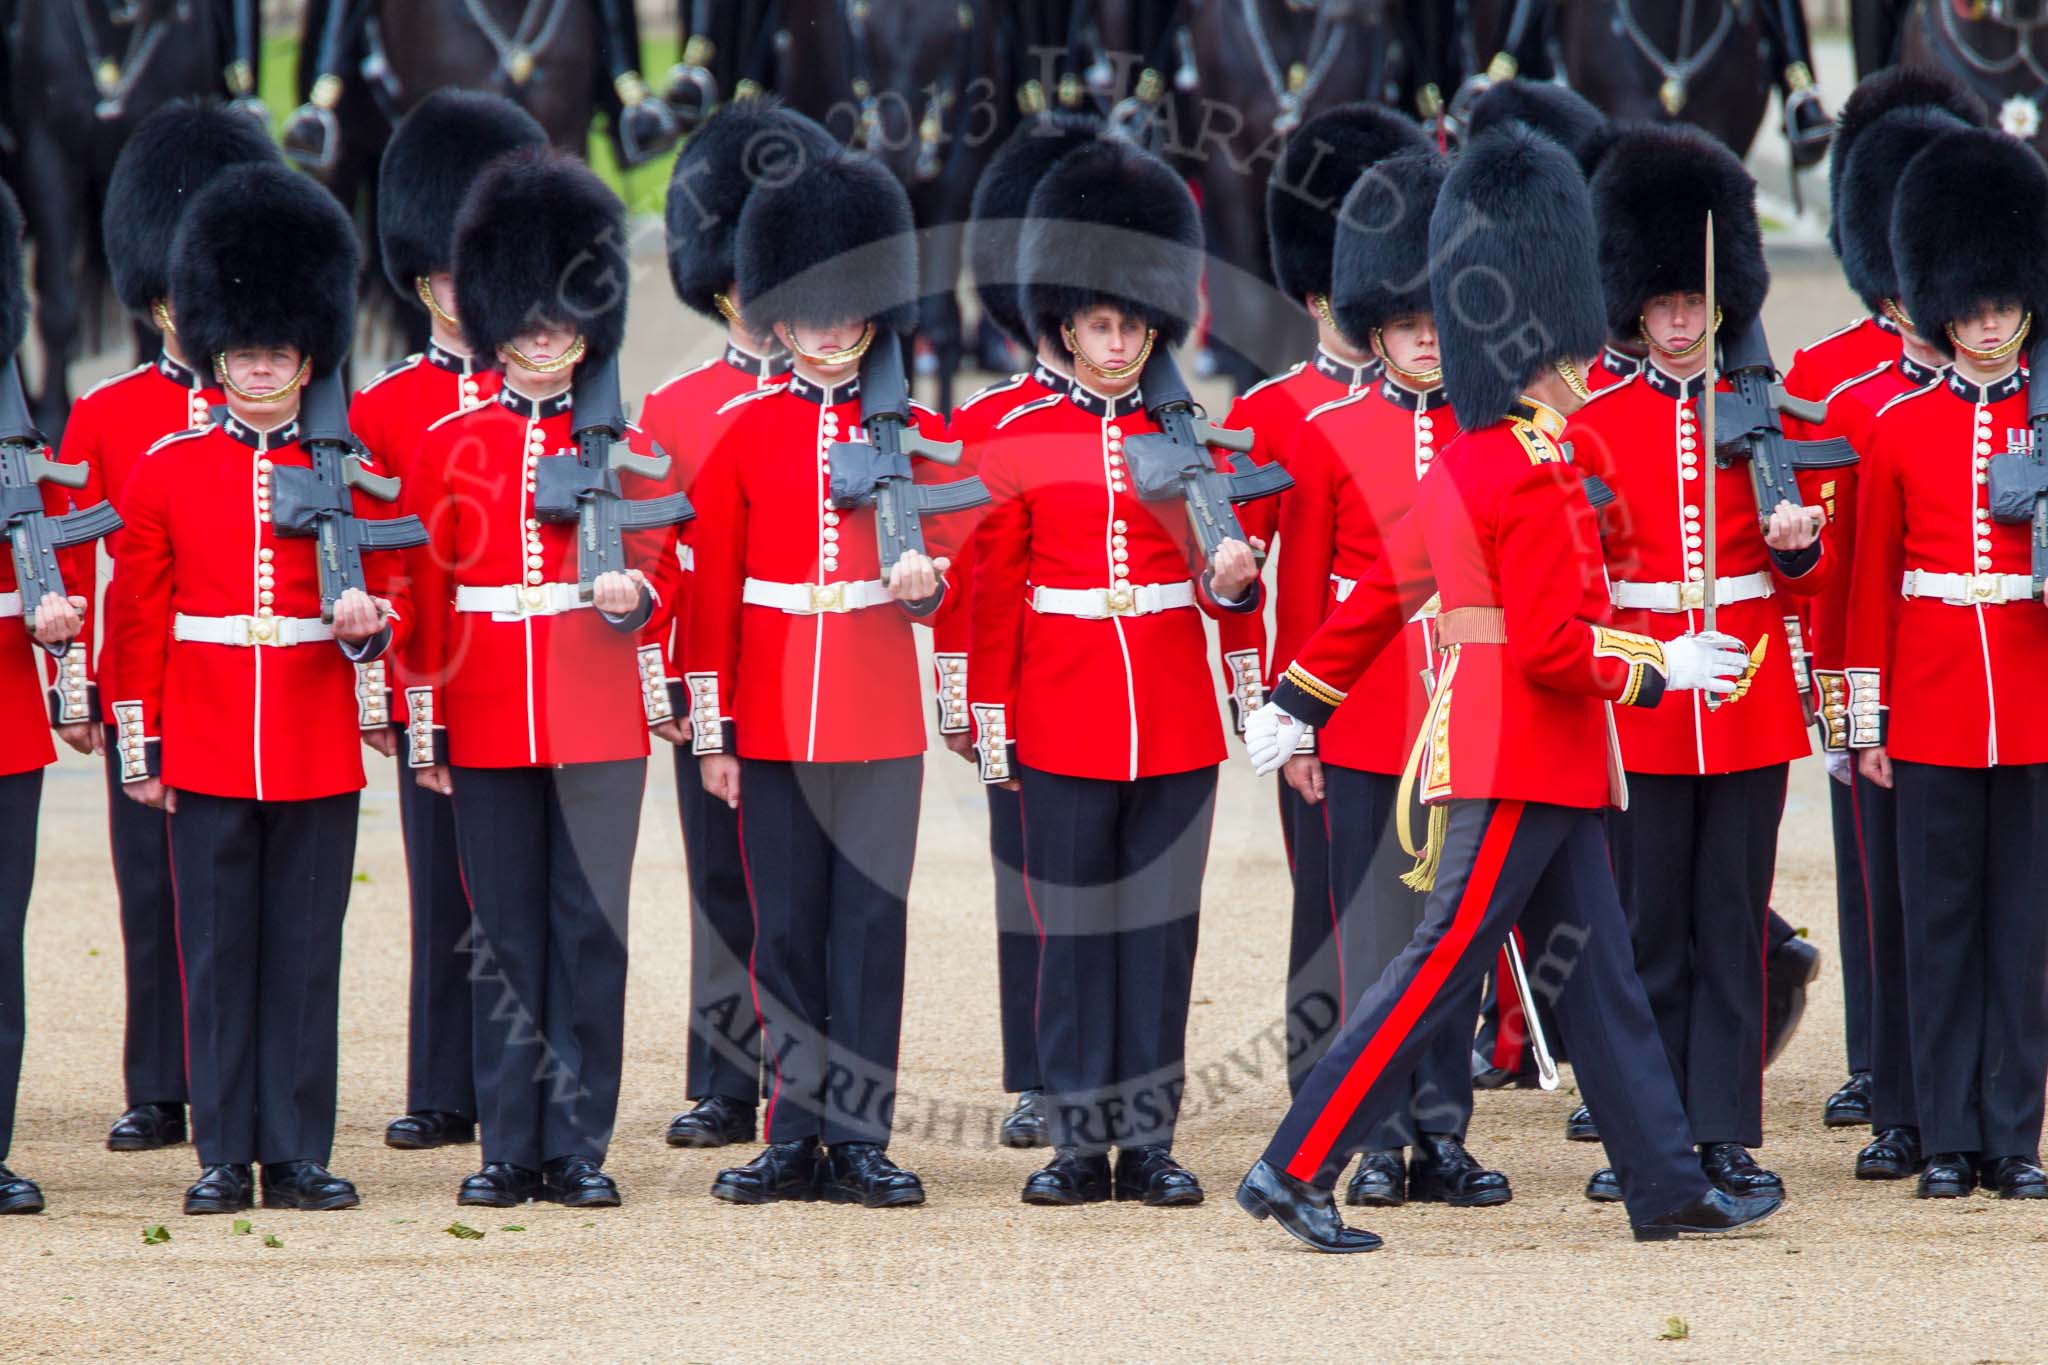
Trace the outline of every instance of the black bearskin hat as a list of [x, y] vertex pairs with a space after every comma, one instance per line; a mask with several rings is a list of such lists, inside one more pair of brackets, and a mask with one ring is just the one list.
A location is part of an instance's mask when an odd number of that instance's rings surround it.
[[1367, 346], [1375, 330], [1400, 317], [1431, 309], [1428, 226], [1450, 164], [1433, 150], [1425, 147], [1391, 157], [1365, 170], [1346, 197], [1338, 219], [1330, 300], [1337, 326], [1356, 346]]
[[27, 335], [31, 310], [26, 284], [24, 219], [13, 194], [0, 183], [0, 364], [17, 354]]
[[741, 308], [751, 328], [764, 333], [780, 322], [824, 326], [852, 319], [866, 319], [892, 331], [905, 332], [914, 324], [919, 291], [917, 248], [911, 208], [905, 190], [881, 162], [864, 154], [841, 151], [817, 162], [786, 183], [756, 188], [741, 214], [736, 256]]
[[1023, 311], [1034, 339], [1056, 334], [1074, 314], [1099, 305], [1115, 306], [1155, 329], [1169, 348], [1184, 341], [1199, 314], [1204, 239], [1197, 206], [1182, 179], [1162, 160], [1128, 142], [1109, 138], [1073, 151], [1044, 177], [1033, 194], [1019, 246]]
[[975, 188], [966, 233], [966, 254], [983, 312], [1013, 340], [1028, 347], [1034, 344], [1020, 309], [1018, 282], [1018, 246], [1032, 194], [1045, 174], [1067, 154], [1101, 136], [1102, 122], [1092, 115], [1054, 110], [1023, 121], [989, 160]]
[[493, 364], [498, 351], [539, 319], [577, 329], [586, 343], [585, 365], [592, 369], [617, 352], [624, 341], [629, 275], [624, 207], [616, 194], [578, 159], [547, 148], [522, 149], [499, 157], [476, 178], [456, 220], [454, 278], [458, 314], [467, 340], [482, 363]]
[[1929, 106], [1902, 108], [1870, 123], [1859, 133], [1853, 158], [1833, 179], [1841, 194], [1831, 229], [1847, 282], [1874, 314], [1886, 299], [1896, 299], [1900, 293], [1899, 273], [1893, 257], [1891, 232], [1895, 197], [1906, 169], [1919, 152], [1940, 135], [1970, 127], [1945, 109]]
[[736, 281], [735, 244], [745, 203], [756, 188], [784, 184], [814, 163], [837, 153], [839, 147], [825, 128], [766, 94], [737, 99], [722, 106], [690, 136], [674, 165], [666, 200], [666, 236], [669, 273], [676, 295], [688, 308], [712, 320], [722, 320], [713, 296], [729, 289]]
[[274, 164], [280, 160], [276, 146], [254, 120], [221, 107], [174, 101], [155, 110], [135, 128], [117, 157], [108, 183], [102, 235], [114, 290], [124, 307], [139, 318], [148, 319], [152, 305], [169, 294], [172, 246], [182, 214], [205, 184], [226, 167], [252, 162]]
[[1845, 183], [1852, 151], [1860, 144], [1863, 133], [1890, 114], [1910, 109], [1936, 111], [1971, 127], [1987, 127], [1991, 116], [1985, 103], [1963, 83], [1944, 70], [1935, 67], [1897, 66], [1876, 71], [1859, 82], [1840, 109], [1830, 151], [1829, 191], [1831, 214], [1828, 240], [1839, 257], [1849, 252], [1848, 235], [1859, 228], [1884, 236], [1890, 230], [1891, 198], [1898, 181], [1860, 182], [1859, 190], [1873, 183], [1885, 185], [1886, 193], [1874, 199], [1849, 195]]
[[181, 218], [171, 253], [170, 298], [183, 351], [203, 371], [213, 358], [235, 347], [291, 345], [309, 358], [313, 377], [325, 377], [343, 362], [353, 342], [359, 253], [353, 222], [330, 193], [312, 179], [275, 161], [234, 165], [215, 174]]
[[1431, 297], [1442, 354], [1446, 390], [1461, 429], [1473, 430], [1502, 420], [1532, 378], [1558, 360], [1581, 362], [1601, 351], [1606, 338], [1590, 191], [1571, 155], [1549, 137], [1512, 122], [1472, 140], [1451, 167], [1430, 223]]
[[1333, 250], [1340, 228], [1338, 214], [1346, 196], [1362, 172], [1398, 152], [1424, 150], [1429, 145], [1417, 123], [1384, 105], [1361, 102], [1335, 107], [1307, 121], [1289, 137], [1285, 150], [1269, 178], [1266, 195], [1266, 215], [1274, 277], [1280, 291], [1297, 302], [1309, 294], [1328, 294], [1332, 288]]
[[1953, 355], [1945, 329], [1989, 302], [2015, 301], [2036, 314], [2035, 328], [2048, 325], [2048, 168], [2030, 145], [2000, 131], [1961, 128], [1938, 136], [1913, 158], [1898, 186], [1890, 240], [1904, 307], [1921, 338], [1945, 355]]
[[1577, 158], [1599, 147], [1599, 136], [1607, 123], [1606, 116], [1583, 96], [1563, 85], [1517, 77], [1488, 86], [1475, 100], [1467, 120], [1467, 141], [1511, 120], [1524, 123], [1560, 145]]
[[1711, 212], [1714, 218], [1716, 299], [1727, 335], [1737, 335], [1759, 316], [1770, 281], [1755, 203], [1756, 183], [1737, 156], [1715, 137], [1689, 124], [1635, 126], [1616, 138], [1591, 182], [1608, 327], [1614, 337], [1635, 337], [1645, 301], [1660, 294], [1702, 291], [1705, 286], [1705, 217]]
[[379, 171], [378, 227], [384, 271], [399, 298], [416, 302], [416, 280], [452, 268], [456, 220], [465, 196], [482, 168], [495, 157], [517, 148], [546, 146], [546, 132], [529, 113], [504, 97], [484, 92], [449, 88], [431, 92], [400, 121], [385, 150]]

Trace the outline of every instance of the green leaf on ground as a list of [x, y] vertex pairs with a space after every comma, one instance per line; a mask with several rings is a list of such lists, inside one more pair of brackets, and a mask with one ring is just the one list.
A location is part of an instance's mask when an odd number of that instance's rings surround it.
[[459, 1221], [450, 1224], [444, 1231], [458, 1239], [467, 1240], [475, 1240], [483, 1238], [486, 1234], [482, 1231], [469, 1226]]
[[252, 1224], [250, 1220], [238, 1218], [233, 1221], [232, 1228], [232, 1233], [237, 1236], [248, 1235], [252, 1232]]
[[527, 1230], [524, 1225], [512, 1224], [502, 1225], [500, 1230], [507, 1232], [523, 1232]]
[[1667, 1318], [1664, 1329], [1657, 1338], [1662, 1341], [1677, 1341], [1688, 1340], [1690, 1335], [1689, 1325], [1685, 1319], [1676, 1316]]
[[154, 1224], [145, 1228], [142, 1233], [142, 1240], [145, 1245], [159, 1245], [171, 1241], [171, 1234], [163, 1224]]
[[281, 1239], [275, 1233], [265, 1233], [263, 1237], [263, 1245], [267, 1248], [280, 1248], [284, 1245]]

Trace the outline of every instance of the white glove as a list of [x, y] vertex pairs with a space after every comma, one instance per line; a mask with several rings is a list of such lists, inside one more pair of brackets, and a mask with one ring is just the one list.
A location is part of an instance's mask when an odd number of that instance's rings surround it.
[[1829, 750], [1824, 753], [1824, 761], [1828, 775], [1832, 780], [1845, 786], [1851, 785], [1854, 768], [1854, 755], [1848, 751]]
[[1739, 639], [1720, 632], [1703, 632], [1681, 636], [1664, 642], [1667, 690], [1701, 690], [1724, 695], [1734, 692], [1749, 663], [1747, 652]]
[[1295, 755], [1296, 746], [1305, 727], [1302, 722], [1270, 702], [1251, 712], [1246, 721], [1244, 738], [1247, 754], [1258, 774], [1263, 775], [1276, 771]]

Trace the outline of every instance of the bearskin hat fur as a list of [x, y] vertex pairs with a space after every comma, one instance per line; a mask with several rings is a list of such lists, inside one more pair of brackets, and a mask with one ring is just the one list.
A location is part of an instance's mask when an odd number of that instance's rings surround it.
[[452, 268], [455, 224], [465, 196], [483, 166], [501, 154], [518, 148], [546, 146], [546, 132], [529, 113], [504, 97], [480, 91], [441, 89], [430, 94], [401, 119], [384, 152], [379, 172], [378, 229], [385, 274], [401, 300], [416, 301], [416, 279]]
[[1431, 296], [1442, 354], [1446, 390], [1461, 429], [1473, 430], [1502, 420], [1531, 379], [1562, 358], [1580, 362], [1600, 351], [1606, 339], [1590, 192], [1576, 162], [1555, 140], [1512, 121], [1472, 140], [1452, 166], [1439, 196], [1430, 224]]
[[135, 128], [116, 159], [107, 188], [107, 203], [114, 207], [103, 215], [103, 244], [115, 292], [124, 307], [139, 318], [148, 319], [153, 303], [168, 296], [172, 245], [181, 216], [197, 194], [214, 175], [230, 166], [251, 162], [273, 164], [280, 160], [276, 146], [252, 118], [220, 107], [176, 101], [158, 108]]
[[902, 333], [914, 324], [919, 292], [917, 248], [911, 207], [903, 187], [878, 159], [843, 150], [810, 166], [785, 184], [760, 187], [749, 197], [741, 216], [736, 258], [742, 309], [750, 326], [764, 332], [780, 322], [822, 326], [861, 318]]
[[1897, 299], [1901, 287], [1892, 251], [1891, 231], [1895, 196], [1907, 167], [1922, 149], [1942, 134], [1970, 127], [1945, 110], [1933, 106], [1905, 107], [1872, 122], [1858, 135], [1853, 160], [1834, 177], [1842, 195], [1831, 228], [1846, 279], [1870, 311], [1876, 314], [1885, 299]]
[[1432, 213], [1450, 166], [1448, 162], [1427, 146], [1389, 158], [1365, 170], [1344, 200], [1337, 222], [1330, 300], [1337, 326], [1356, 346], [1367, 346], [1374, 331], [1396, 318], [1430, 310], [1429, 229]]
[[1074, 314], [1099, 305], [1112, 305], [1146, 322], [1169, 348], [1184, 341], [1199, 313], [1204, 238], [1198, 210], [1182, 179], [1164, 161], [1127, 142], [1110, 138], [1073, 151], [1045, 176], [1033, 194], [1019, 244], [1023, 310], [1034, 339], [1055, 334]]
[[755, 187], [778, 185], [801, 173], [808, 165], [837, 153], [837, 143], [823, 127], [766, 94], [737, 99], [722, 106], [692, 134], [675, 162], [666, 199], [667, 264], [677, 297], [695, 313], [722, 321], [713, 297], [731, 287], [736, 280], [735, 243], [744, 206]]
[[519, 149], [499, 157], [476, 178], [457, 217], [453, 269], [458, 314], [468, 343], [486, 363], [537, 320], [573, 327], [583, 336], [590, 368], [617, 353], [625, 334], [629, 272], [624, 208], [617, 195], [577, 158], [546, 148]]
[[294, 346], [310, 360], [313, 377], [325, 377], [343, 362], [353, 341], [359, 253], [353, 222], [329, 192], [310, 178], [273, 160], [231, 166], [215, 174], [181, 218], [172, 248], [169, 294], [183, 350], [202, 369], [216, 356], [238, 346]]
[[[1888, 115], [1908, 109], [1937, 110], [1970, 127], [1988, 127], [1991, 114], [1982, 100], [1958, 79], [1938, 67], [1896, 66], [1878, 70], [1860, 81], [1841, 107], [1831, 145], [1829, 190], [1831, 214], [1829, 241], [1839, 257], [1848, 251], [1846, 236], [1854, 227], [1869, 225], [1879, 234], [1888, 233], [1892, 199], [1889, 191], [1874, 201], [1847, 194], [1845, 181], [1852, 152], [1859, 144], [1863, 133]], [[1896, 178], [1884, 183], [1895, 190]]]
[[1617, 138], [1591, 182], [1609, 332], [1616, 337], [1634, 337], [1645, 301], [1660, 294], [1701, 291], [1705, 285], [1705, 218], [1714, 215], [1716, 303], [1722, 312], [1722, 325], [1731, 336], [1742, 331], [1759, 316], [1770, 281], [1755, 203], [1756, 183], [1738, 157], [1718, 139], [1688, 123], [1634, 127]]
[[17, 354], [27, 335], [31, 312], [26, 283], [24, 218], [12, 192], [0, 184], [0, 349], [0, 364]]
[[1382, 104], [1360, 102], [1335, 107], [1305, 122], [1288, 140], [1282, 156], [1269, 177], [1266, 195], [1266, 217], [1275, 280], [1281, 292], [1297, 302], [1309, 294], [1328, 294], [1332, 287], [1333, 251], [1340, 228], [1338, 214], [1346, 196], [1364, 170], [1397, 153], [1424, 149], [1429, 145], [1417, 123]]
[[1891, 234], [1892, 252], [1901, 288], [1901, 302], [1921, 337], [1945, 355], [1953, 354], [1945, 329], [1990, 302], [2014, 301], [2036, 314], [2036, 329], [2048, 324], [2048, 168], [2029, 144], [1995, 130], [1959, 129], [1936, 136], [1911, 160], [1898, 186]]
[[1098, 138], [1102, 124], [1095, 116], [1055, 110], [1022, 122], [990, 159], [975, 188], [966, 233], [966, 254], [983, 312], [1014, 341], [1030, 347], [1030, 332], [1020, 311], [1017, 248], [1032, 194], [1045, 174], [1068, 153]]
[[1563, 85], [1517, 77], [1491, 85], [1476, 98], [1467, 120], [1468, 141], [1508, 121], [1521, 122], [1550, 138], [1577, 158], [1595, 149], [1607, 117], [1583, 96]]

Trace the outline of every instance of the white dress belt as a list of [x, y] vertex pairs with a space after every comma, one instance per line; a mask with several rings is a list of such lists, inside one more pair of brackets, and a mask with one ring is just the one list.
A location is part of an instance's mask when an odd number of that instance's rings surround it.
[[[1618, 581], [1611, 584], [1611, 601], [1616, 608], [1664, 613], [1673, 613], [1703, 609], [1706, 602], [1705, 583], [1700, 581], [1676, 582], [1638, 582]], [[1769, 573], [1760, 571], [1744, 575], [1717, 578], [1715, 582], [1715, 602], [1722, 606], [1753, 600], [1766, 599], [1774, 595], [1775, 588]]]
[[781, 583], [749, 577], [744, 581], [742, 599], [745, 604], [768, 607], [795, 615], [838, 614], [882, 605], [892, 601], [886, 583], [878, 579], [824, 583]]
[[2026, 574], [1979, 573], [1975, 574], [1933, 572], [1909, 568], [1904, 572], [1901, 592], [1905, 598], [1936, 598], [1951, 606], [1998, 605], [2035, 600], [2031, 576]]
[[173, 639], [180, 641], [243, 647], [287, 647], [334, 639], [332, 627], [318, 618], [261, 617], [243, 615], [218, 617], [197, 616], [177, 613], [173, 622]]
[[494, 620], [514, 621], [536, 616], [548, 616], [591, 607], [591, 603], [581, 600], [579, 586], [575, 583], [550, 582], [541, 584], [496, 586], [458, 585], [455, 604], [457, 612], [466, 613], [489, 613]]
[[1036, 586], [1032, 590], [1031, 605], [1039, 613], [1090, 619], [1148, 615], [1196, 605], [1195, 585], [1191, 580], [1113, 588], [1070, 589]]
[[0, 593], [0, 619], [19, 617], [23, 615], [22, 601], [19, 592]]

